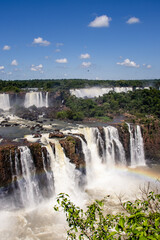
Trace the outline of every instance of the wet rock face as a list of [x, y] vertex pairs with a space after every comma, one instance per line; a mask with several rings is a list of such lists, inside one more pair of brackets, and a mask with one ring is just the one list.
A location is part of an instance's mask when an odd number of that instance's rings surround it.
[[160, 125], [158, 121], [155, 121], [147, 125], [143, 126], [142, 127], [142, 132], [144, 144], [145, 157], [148, 162], [151, 163], [160, 163]]
[[11, 163], [10, 159], [15, 156], [15, 151], [16, 147], [11, 145], [6, 145], [8, 146], [0, 146], [0, 187], [7, 187], [7, 185], [8, 185], [12, 182], [12, 178]]
[[[19, 165], [19, 170], [20, 174], [22, 171], [22, 167], [20, 161], [20, 150], [17, 148], [19, 147], [17, 143], [11, 142], [4, 142], [0, 147], [0, 187], [6, 187], [11, 186], [11, 183], [17, 180], [16, 177], [15, 161], [15, 157], [19, 158], [18, 159]], [[37, 174], [43, 173], [44, 171], [44, 165], [43, 160], [45, 159], [47, 159], [47, 151], [45, 148], [41, 148], [41, 145], [38, 143], [30, 143], [26, 142], [25, 145], [27, 145], [29, 148], [31, 152], [34, 163], [36, 170]], [[50, 166], [47, 166], [48, 170]], [[10, 191], [10, 190], [11, 189], [7, 190]], [[43, 152], [43, 156], [42, 154]]]
[[125, 123], [121, 124], [119, 124], [116, 126], [118, 130], [120, 142], [121, 142], [124, 148], [125, 152], [126, 159], [129, 164], [130, 160], [130, 136], [127, 124]]
[[49, 134], [49, 138], [64, 138], [65, 136], [62, 132], [58, 131], [55, 131]]
[[71, 162], [75, 164], [76, 168], [83, 172], [84, 170], [85, 172], [85, 165], [84, 154], [82, 150], [82, 146], [81, 141], [78, 137], [74, 136], [68, 136], [64, 139], [60, 140], [60, 143], [63, 148], [66, 155], [70, 160]]

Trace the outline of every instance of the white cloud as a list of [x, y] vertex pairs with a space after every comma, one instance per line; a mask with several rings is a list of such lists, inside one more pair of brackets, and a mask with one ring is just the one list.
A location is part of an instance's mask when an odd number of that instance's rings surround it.
[[152, 66], [148, 64], [147, 67], [149, 70]]
[[17, 66], [18, 64], [17, 60], [15, 58], [11, 63], [12, 66]]
[[6, 44], [3, 48], [3, 50], [5, 50], [6, 51], [11, 49], [11, 47], [7, 45]]
[[90, 67], [91, 66], [91, 62], [82, 62], [82, 67]]
[[0, 66], [0, 70], [3, 70], [4, 68], [4, 66]]
[[117, 62], [117, 64], [122, 66], [131, 67], [139, 68], [141, 66], [137, 64], [133, 61], [128, 60], [130, 59], [126, 59], [122, 62]]
[[90, 58], [90, 54], [86, 53], [87, 54], [81, 54], [80, 57], [82, 59], [89, 59]]
[[60, 49], [56, 49], [55, 52], [60, 52], [61, 50]]
[[40, 37], [36, 38], [34, 38], [33, 44], [37, 44], [41, 46], [49, 46], [50, 44], [50, 42], [46, 40], [42, 40], [44, 39]]
[[135, 17], [131, 17], [131, 19], [130, 17], [126, 23], [131, 24], [139, 23], [140, 21], [140, 19]]
[[152, 66], [150, 64], [146, 65], [148, 64], [143, 64], [143, 68], [144, 67], [148, 69], [150, 69]]
[[90, 22], [88, 26], [91, 27], [109, 27], [109, 23], [112, 19], [106, 15], [102, 15], [102, 16], [97, 17], [91, 22]]
[[63, 43], [56, 43], [56, 46], [57, 48], [64, 45]]
[[69, 61], [65, 58], [61, 59], [56, 59], [55, 61], [58, 63], [67, 63]]
[[43, 70], [43, 66], [44, 65], [40, 64], [36, 66], [32, 64], [31, 69], [29, 70], [33, 71], [37, 72], [35, 71], [41, 71], [39, 72], [43, 73], [42, 68]]
[[8, 72], [7, 75], [12, 75], [12, 72]]

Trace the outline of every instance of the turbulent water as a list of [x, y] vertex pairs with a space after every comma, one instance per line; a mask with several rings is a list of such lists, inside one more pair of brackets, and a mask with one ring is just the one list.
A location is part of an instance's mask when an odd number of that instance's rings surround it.
[[2, 110], [6, 111], [10, 109], [10, 103], [9, 94], [8, 94], [2, 93], [4, 94], [0, 94], [0, 109], [4, 109]]
[[27, 108], [34, 105], [38, 108], [45, 107], [47, 108], [48, 106], [48, 93], [47, 91], [44, 95], [42, 92], [30, 92], [26, 93], [25, 97], [24, 106]]
[[[66, 134], [75, 134], [81, 140], [82, 148], [86, 165], [86, 175], [84, 175], [78, 170], [75, 167], [65, 155], [63, 149], [58, 140], [53, 139], [49, 139], [48, 134], [43, 134], [38, 140], [47, 149], [47, 162], [43, 157], [43, 166], [47, 181], [47, 189], [50, 193], [50, 198], [47, 200], [39, 187], [35, 172], [35, 165], [32, 159], [31, 153], [28, 147], [20, 146], [20, 160], [22, 168], [22, 179], [19, 179], [15, 192], [14, 197], [5, 210], [1, 210], [0, 219], [0, 240], [52, 240], [65, 239], [65, 234], [66, 228], [64, 216], [54, 212], [53, 207], [57, 194], [61, 192], [68, 193], [73, 201], [80, 206], [84, 206], [95, 198], [102, 198], [106, 195], [110, 194], [110, 200], [107, 207], [109, 211], [113, 212], [118, 210], [119, 206], [118, 202], [117, 195], [125, 194], [124, 199], [134, 199], [136, 195], [140, 192], [139, 188], [149, 181], [154, 184], [154, 180], [145, 176], [139, 175], [128, 168], [124, 149], [122, 144], [119, 139], [118, 130], [111, 126], [101, 128], [92, 127], [94, 128], [87, 127], [75, 128], [69, 131], [63, 132]], [[130, 135], [130, 154], [131, 156], [130, 167], [136, 167], [141, 165], [145, 166], [145, 161], [143, 147], [143, 141], [139, 125], [134, 129], [128, 124]], [[11, 168], [14, 161], [16, 167], [16, 171], [13, 177], [19, 178], [19, 163], [16, 156], [15, 160], [11, 162]], [[15, 210], [14, 201], [19, 201], [23, 207]], [[84, 177], [84, 186], [82, 187], [80, 182]], [[27, 139], [31, 141], [33, 136], [28, 136]], [[81, 134], [83, 134], [85, 139], [83, 139]]]

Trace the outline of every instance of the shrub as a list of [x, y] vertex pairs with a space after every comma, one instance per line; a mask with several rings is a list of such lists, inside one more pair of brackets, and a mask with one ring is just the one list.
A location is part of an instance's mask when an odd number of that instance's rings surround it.
[[122, 213], [114, 215], [110, 214], [105, 215], [103, 209], [103, 205], [104, 201], [99, 201], [97, 200], [92, 204], [88, 206], [86, 212], [73, 204], [70, 200], [68, 195], [62, 193], [58, 196], [57, 200], [58, 206], [53, 206], [56, 211], [63, 209], [66, 215], [66, 219], [69, 227], [67, 234], [68, 235], [67, 239], [88, 239], [92, 240], [96, 239], [100, 240], [105, 239], [115, 239], [122, 240], [120, 239], [139, 240], [145, 240], [149, 239], [154, 240], [160, 239], [160, 194], [154, 194], [154, 192], [149, 192], [145, 199], [142, 200], [138, 199], [133, 202], [128, 201], [121, 204], [126, 213], [127, 214]]

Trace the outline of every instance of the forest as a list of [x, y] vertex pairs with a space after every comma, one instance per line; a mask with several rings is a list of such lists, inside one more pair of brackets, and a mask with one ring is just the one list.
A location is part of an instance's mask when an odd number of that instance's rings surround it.
[[150, 114], [157, 118], [160, 118], [160, 90], [152, 88], [152, 89], [137, 90], [133, 92], [123, 93], [119, 93], [111, 92], [102, 96], [98, 98], [92, 99], [87, 99], [77, 98], [73, 96], [66, 97], [65, 104], [68, 108], [67, 110], [64, 110], [57, 113], [57, 118], [64, 119], [82, 120], [85, 118], [98, 118], [103, 120], [107, 120], [107, 118], [111, 117], [116, 115], [125, 113], [129, 113], [138, 117], [148, 117]]
[[147, 87], [154, 87], [158, 89], [160, 86], [160, 81], [159, 79], [151, 80], [97, 80], [77, 79], [44, 79], [40, 80], [38, 79], [34, 79], [32, 80], [18, 80], [8, 81], [0, 80], [0, 92], [19, 92], [23, 90], [26, 91], [28, 87], [29, 88], [37, 88], [46, 91], [53, 91], [72, 89], [77, 88], [92, 87], [96, 86], [107, 87]]

